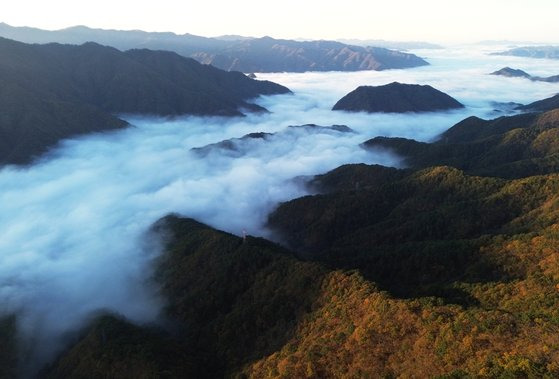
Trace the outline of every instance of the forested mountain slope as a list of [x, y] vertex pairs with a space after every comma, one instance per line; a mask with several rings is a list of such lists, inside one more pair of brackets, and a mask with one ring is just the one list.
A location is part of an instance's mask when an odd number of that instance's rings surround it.
[[242, 115], [241, 110], [262, 111], [261, 107], [250, 103], [250, 99], [262, 95], [290, 92], [287, 88], [270, 82], [253, 80], [238, 72], [226, 72], [167, 51], [133, 50], [125, 52], [93, 43], [88, 43], [80, 46], [55, 44], [41, 45], [31, 45], [0, 38], [0, 108], [2, 112], [0, 119], [0, 164], [11, 163], [25, 163], [60, 140], [73, 135], [125, 127], [127, 123], [117, 118], [114, 114], [128, 113], [167, 116], [186, 114], [205, 115]]

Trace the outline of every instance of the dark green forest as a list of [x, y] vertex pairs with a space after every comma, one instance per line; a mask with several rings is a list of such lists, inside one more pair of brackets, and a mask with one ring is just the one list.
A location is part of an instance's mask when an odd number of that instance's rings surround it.
[[[155, 278], [168, 302], [165, 312], [170, 326], [134, 326], [115, 315], [99, 316], [56, 361], [42, 371], [43, 377], [132, 377], [147, 378], [166, 377], [311, 378], [364, 377], [506, 378], [555, 378], [559, 373], [559, 177], [552, 163], [557, 150], [558, 112], [528, 114], [487, 121], [470, 118], [449, 129], [437, 143], [425, 144], [399, 139], [375, 139], [364, 144], [363, 148], [392, 148], [409, 159], [407, 170], [361, 164], [347, 165], [308, 180], [309, 188], [317, 194], [284, 203], [269, 217], [269, 226], [277, 232], [282, 245], [250, 236], [245, 239], [216, 230], [195, 221], [170, 215], [153, 226], [154, 235], [165, 236], [165, 253], [160, 257]], [[18, 359], [4, 346], [2, 361], [5, 370]], [[10, 319], [5, 319], [1, 332], [10, 336]]]
[[117, 116], [121, 114], [136, 114], [156, 116], [203, 115], [238, 116], [243, 114], [241, 110], [261, 112], [266, 109], [247, 101], [259, 95], [289, 93], [288, 89], [275, 83], [251, 79], [239, 72], [226, 72], [167, 51], [133, 50], [122, 52], [114, 48], [91, 43], [87, 43], [80, 46], [59, 44], [31, 45], [0, 38], [0, 165], [28, 163], [64, 138], [80, 134], [118, 129], [129, 125]]
[[[274, 242], [249, 236], [239, 237], [177, 215], [167, 215], [152, 226], [148, 237], [164, 245], [152, 276], [166, 302], [160, 322], [152, 325], [135, 325], [117, 314], [100, 313], [80, 332], [69, 337], [69, 346], [37, 374], [43, 378], [408, 378], [559, 378], [559, 113], [550, 98], [542, 111], [487, 120], [471, 117], [459, 122], [430, 144], [401, 138], [378, 137], [362, 143], [362, 149], [389, 150], [403, 157], [406, 169], [360, 164], [346, 165], [306, 180], [310, 195], [280, 204], [269, 217], [268, 226], [275, 237]], [[0, 39], [0, 90], [1, 162], [23, 162], [68, 135], [93, 131], [100, 125], [113, 129], [127, 126], [112, 113], [135, 112], [169, 115], [186, 113], [236, 115], [242, 107], [259, 110], [244, 101], [258, 93], [284, 93], [289, 90], [271, 83], [253, 81], [239, 73], [225, 73], [171, 53], [136, 50], [124, 52], [98, 45], [27, 45]], [[26, 351], [17, 332], [18, 316], [4, 314], [0, 320], [0, 379], [25, 376]], [[265, 138], [258, 133], [244, 138]], [[216, 148], [228, 148], [227, 140]]]

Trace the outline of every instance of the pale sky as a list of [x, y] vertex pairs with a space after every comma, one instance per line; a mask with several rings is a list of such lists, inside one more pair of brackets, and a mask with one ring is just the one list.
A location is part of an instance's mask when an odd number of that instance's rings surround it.
[[13, 0], [2, 0], [0, 21], [16, 26], [31, 26], [46, 29], [57, 29], [77, 25], [109, 29], [139, 29], [149, 31], [168, 31], [208, 36], [231, 34], [260, 37], [266, 35], [278, 38], [338, 39], [345, 38], [399, 40], [417, 40], [443, 43], [454, 42], [474, 42], [482, 40], [508, 40], [559, 43], [559, 0], [470, 0], [466, 1], [440, 0], [337, 0], [291, 0], [273, 1], [241, 0], [223, 1], [207, 0], [193, 1], [163, 0], [149, 1], [87, 0], [51, 0], [47, 1]]

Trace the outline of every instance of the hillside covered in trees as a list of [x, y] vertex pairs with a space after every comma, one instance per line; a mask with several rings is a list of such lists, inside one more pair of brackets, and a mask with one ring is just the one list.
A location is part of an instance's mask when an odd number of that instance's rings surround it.
[[126, 122], [118, 118], [117, 114], [131, 114], [173, 116], [186, 114], [231, 116], [242, 115], [242, 111], [265, 111], [262, 107], [253, 104], [249, 100], [260, 95], [288, 93], [288, 89], [275, 83], [251, 79], [239, 72], [226, 72], [170, 52], [145, 50], [131, 50], [124, 52], [94, 43], [87, 43], [81, 46], [53, 44], [31, 45], [0, 38], [0, 108], [2, 112], [0, 119], [0, 165], [11, 163], [27, 163], [60, 140], [74, 135], [122, 128], [128, 126]]
[[332, 110], [342, 110], [352, 112], [360, 112], [360, 111], [372, 113], [377, 112], [394, 113], [417, 112], [431, 112], [463, 108], [462, 104], [447, 94], [427, 85], [407, 84], [403, 83], [393, 82], [388, 84], [379, 86], [360, 86], [343, 97], [333, 106]]
[[[329, 378], [342, 377], [551, 378], [559, 376], [559, 175], [556, 168], [558, 113], [554, 111], [485, 120], [469, 118], [449, 129], [437, 143], [425, 144], [403, 139], [375, 139], [364, 143], [364, 148], [390, 148], [407, 157], [410, 168], [400, 169], [361, 164], [347, 165], [307, 180], [314, 194], [282, 204], [269, 218], [269, 224], [285, 247], [259, 238], [234, 236], [188, 219], [168, 215], [152, 227], [156, 235], [164, 236], [165, 252], [159, 259], [156, 278], [167, 301], [165, 312], [168, 323], [158, 326], [138, 327], [115, 315], [104, 315], [94, 320], [54, 362], [40, 373], [44, 377], [178, 377]], [[1, 357], [4, 378], [16, 372], [17, 356], [14, 352], [13, 318], [5, 318], [0, 327], [4, 341]]]

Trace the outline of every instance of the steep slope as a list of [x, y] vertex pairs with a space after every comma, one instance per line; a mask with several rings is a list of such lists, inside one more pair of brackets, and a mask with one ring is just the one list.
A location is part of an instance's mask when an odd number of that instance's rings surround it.
[[[117, 323], [114, 330], [122, 337], [113, 339], [108, 335], [105, 351], [99, 349], [99, 326], [95, 323], [81, 340], [60, 357], [58, 361], [48, 370], [52, 377], [57, 377], [57, 373], [69, 373], [86, 372], [87, 367], [94, 370], [99, 366], [94, 355], [102, 352], [110, 357], [114, 363], [103, 367], [104, 376], [117, 377], [141, 377], [149, 377], [155, 368], [166, 364], [170, 368], [181, 366], [181, 359], [195, 363], [193, 377], [222, 377], [239, 369], [243, 364], [279, 349], [291, 335], [298, 322], [318, 292], [326, 270], [319, 265], [297, 261], [290, 252], [268, 241], [251, 237], [244, 239], [212, 229], [193, 220], [169, 216], [157, 222], [153, 229], [166, 240], [166, 252], [161, 258], [157, 275], [162, 287], [162, 292], [168, 299], [167, 316], [175, 326], [176, 340], [172, 346], [180, 351], [169, 351], [168, 355], [149, 353], [161, 348], [166, 335], [150, 333], [154, 337], [139, 340], [138, 336], [150, 334], [138, 328]], [[144, 354], [148, 360], [137, 368], [133, 363]], [[132, 329], [130, 334], [121, 328]], [[106, 357], [101, 363], [109, 362]]]
[[[158, 263], [157, 278], [168, 303], [165, 313], [173, 326], [172, 334], [132, 326], [121, 320], [102, 318], [85, 331], [82, 337], [44, 373], [53, 377], [91, 372], [116, 378], [172, 375], [180, 369], [182, 376], [273, 378], [277, 377], [411, 377], [550, 378], [559, 376], [559, 257], [559, 173], [534, 176], [534, 170], [526, 169], [518, 180], [473, 176], [455, 168], [444, 166], [404, 169], [362, 165], [345, 165], [308, 182], [319, 194], [285, 202], [270, 216], [269, 224], [297, 254], [262, 239], [237, 237], [210, 228], [195, 221], [169, 215], [152, 228], [164, 240], [165, 252]], [[488, 139], [487, 152], [498, 147], [492, 137], [504, 143], [554, 154], [558, 144], [545, 133], [556, 133], [557, 112], [541, 114], [527, 114], [488, 121], [470, 117], [449, 130], [438, 144], [421, 144], [398, 140], [421, 161], [441, 162], [430, 151], [431, 146], [446, 144], [455, 150], [477, 162], [476, 154], [483, 154], [475, 145]], [[481, 167], [488, 170], [516, 164], [516, 155], [507, 153]]]
[[427, 112], [463, 108], [463, 105], [448, 95], [427, 85], [414, 85], [395, 82], [381, 86], [361, 86], [346, 95], [334, 105], [333, 110], [342, 110], [356, 112], [360, 111], [373, 112], [401, 113], [406, 112]]
[[34, 28], [12, 27], [6, 24], [0, 24], [0, 35], [9, 38], [29, 43], [38, 43], [53, 42], [79, 44], [91, 41], [115, 47], [121, 50], [149, 48], [148, 49], [173, 51], [183, 56], [195, 58], [202, 63], [209, 64], [225, 70], [247, 72], [273, 72], [290, 71], [294, 72], [315, 71], [332, 71], [381, 70], [395, 68], [406, 68], [427, 65], [426, 61], [414, 55], [378, 47], [360, 47], [332, 41], [307, 41], [279, 40], [268, 37], [258, 38], [236, 37], [224, 38], [207, 38], [188, 34], [178, 35], [171, 33], [150, 33], [142, 31], [125, 31], [94, 29], [80, 26], [54, 31], [48, 31]]
[[[555, 287], [559, 269], [552, 247], [557, 243], [558, 213], [544, 198], [556, 199], [559, 179], [555, 176], [553, 188], [533, 184], [525, 196], [525, 183], [498, 183], [497, 188], [510, 194], [512, 202], [539, 193], [535, 200], [528, 200], [537, 212], [520, 219], [534, 221], [528, 234], [498, 234], [476, 239], [470, 260], [458, 248], [465, 241], [424, 243], [421, 253], [415, 250], [418, 244], [384, 245], [384, 267], [393, 274], [395, 265], [403, 269], [411, 262], [410, 272], [420, 266], [423, 282], [436, 282], [438, 287], [422, 288], [423, 292], [437, 293], [437, 297], [396, 298], [381, 290], [357, 271], [329, 270], [315, 263], [298, 261], [292, 254], [266, 241], [249, 237], [245, 240], [210, 228], [191, 220], [174, 217], [165, 218], [154, 227], [165, 237], [167, 249], [161, 260], [158, 277], [168, 300], [167, 314], [174, 319], [175, 338], [148, 328], [136, 328], [113, 318], [100, 318], [81, 338], [46, 371], [50, 376], [93, 373], [116, 378], [173, 376], [178, 368], [183, 377], [233, 377], [245, 375], [252, 378], [283, 377], [374, 377], [378, 376], [519, 377], [552, 377], [559, 374], [556, 322], [559, 294]], [[427, 180], [428, 186], [439, 194], [468, 184], [468, 195], [491, 194], [491, 185], [476, 189], [479, 179], [466, 177], [446, 168], [414, 175], [416, 183]], [[456, 281], [445, 280], [452, 275], [441, 276], [446, 266], [465, 273]], [[355, 177], [368, 176], [366, 167], [345, 166]], [[372, 186], [381, 187], [399, 179], [385, 171], [386, 181]], [[408, 278], [403, 272], [390, 278], [392, 284]], [[382, 169], [376, 167], [371, 172], [376, 178]], [[440, 175], [449, 175], [451, 180], [439, 181]], [[420, 214], [405, 216], [420, 219]]]
[[154, 327], [139, 327], [131, 324], [125, 320], [111, 315], [103, 315], [94, 320], [75, 345], [68, 349], [57, 362], [43, 370], [41, 377], [50, 378], [160, 378], [196, 377], [196, 368], [195, 363], [189, 354], [190, 350], [181, 343], [180, 339], [174, 337], [164, 330]]
[[224, 69], [248, 72], [273, 72], [340, 71], [378, 70], [414, 67], [428, 65], [426, 61], [414, 55], [376, 47], [363, 47], [347, 45], [332, 41], [303, 41], [279, 40], [268, 37], [239, 41], [216, 53], [198, 52], [191, 56], [203, 63], [211, 64]]
[[472, 174], [496, 176], [506, 178], [517, 178], [541, 174], [553, 173], [559, 171], [559, 109], [541, 114], [532, 113], [499, 118], [488, 121], [473, 117], [467, 118], [446, 131], [437, 142], [428, 144], [406, 139], [377, 137], [364, 143], [365, 148], [378, 148], [389, 149], [406, 158], [405, 162], [416, 169], [436, 165], [451, 165]]
[[[557, 199], [557, 194], [553, 192], [559, 184], [557, 176], [537, 177], [509, 182], [492, 178], [471, 177], [456, 169], [445, 167], [437, 167], [419, 171], [399, 180], [389, 180], [355, 190], [341, 191], [301, 198], [284, 204], [270, 216], [269, 224], [280, 232], [285, 241], [305, 255], [348, 268], [358, 268], [373, 280], [398, 293], [408, 294], [424, 285], [433, 285], [451, 279], [468, 278], [467, 269], [477, 258], [473, 252], [475, 245], [474, 241], [485, 234], [518, 233], [526, 231], [526, 225], [516, 224], [518, 219]], [[386, 253], [400, 255], [401, 261], [394, 262]], [[449, 249], [454, 251], [452, 256], [438, 255]], [[439, 241], [439, 246], [428, 241]], [[438, 276], [432, 270], [440, 270]], [[392, 280], [396, 277], [400, 278], [396, 283]]]
[[284, 343], [318, 290], [322, 276], [327, 272], [317, 264], [298, 262], [291, 253], [265, 240], [248, 237], [244, 239], [214, 230], [191, 220], [169, 217], [156, 224], [156, 230], [167, 234], [169, 240], [168, 249], [159, 269], [159, 277], [163, 284], [163, 290], [170, 302], [168, 314], [189, 326], [186, 339], [197, 344], [197, 350], [211, 355], [211, 370], [230, 371], [245, 362], [258, 358], [263, 354], [272, 352]]
[[259, 111], [263, 109], [247, 101], [262, 94], [288, 93], [289, 89], [273, 83], [253, 80], [240, 73], [228, 73], [196, 62], [173, 53], [144, 50], [134, 50], [123, 53], [115, 49], [91, 43], [80, 46], [52, 44], [46, 45], [29, 45], [0, 38], [0, 107], [2, 114], [0, 122], [0, 163], [26, 163], [61, 139], [76, 134], [122, 128], [127, 124], [111, 114], [116, 113], [134, 113], [152, 115], [172, 115], [189, 114], [212, 115], [241, 115], [240, 109]]
[[28, 163], [35, 157], [41, 154], [59, 141], [73, 135], [123, 128], [128, 125], [125, 121], [119, 119], [93, 106], [72, 101], [57, 100], [51, 93], [43, 94], [18, 83], [14, 83], [13, 77], [6, 79], [0, 72], [0, 108], [2, 112], [0, 119], [0, 166], [7, 163], [16, 164]]
[[518, 109], [526, 111], [547, 111], [559, 108], [559, 93], [557, 95], [541, 100], [522, 106], [518, 107]]

